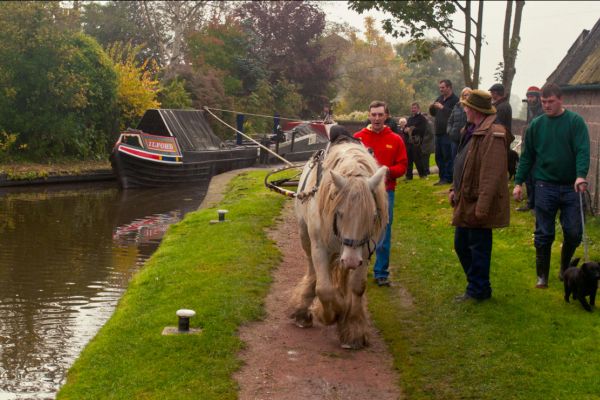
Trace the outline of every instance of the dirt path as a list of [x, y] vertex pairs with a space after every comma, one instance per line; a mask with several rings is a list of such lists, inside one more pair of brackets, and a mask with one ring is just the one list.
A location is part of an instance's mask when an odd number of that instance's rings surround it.
[[292, 210], [292, 202], [288, 202], [276, 231], [270, 233], [284, 255], [283, 261], [273, 274], [274, 281], [266, 301], [267, 316], [265, 320], [241, 328], [240, 336], [247, 345], [241, 356], [245, 364], [235, 377], [241, 387], [239, 399], [279, 399], [361, 399], [395, 400], [403, 397], [397, 387], [398, 377], [392, 366], [392, 359], [377, 331], [371, 326], [371, 347], [358, 351], [345, 350], [340, 347], [334, 327], [325, 327], [315, 323], [314, 328], [304, 329], [296, 327], [287, 316], [289, 299], [293, 289], [302, 276], [306, 265], [305, 256], [300, 246], [296, 223]]

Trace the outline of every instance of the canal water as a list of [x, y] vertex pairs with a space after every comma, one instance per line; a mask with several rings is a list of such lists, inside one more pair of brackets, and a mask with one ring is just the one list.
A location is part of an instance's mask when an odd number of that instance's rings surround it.
[[155, 250], [169, 225], [182, 219], [187, 212], [197, 209], [206, 195], [207, 185], [187, 189], [171, 190], [157, 189], [119, 190], [113, 182], [84, 185], [52, 185], [13, 189], [0, 189], [0, 400], [25, 399], [52, 399], [65, 379], [66, 372], [83, 348], [109, 318], [132, 276]]

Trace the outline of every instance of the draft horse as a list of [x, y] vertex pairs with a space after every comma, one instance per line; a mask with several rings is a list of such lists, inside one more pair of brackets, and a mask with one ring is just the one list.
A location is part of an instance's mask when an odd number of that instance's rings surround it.
[[388, 167], [378, 168], [377, 160], [358, 142], [346, 140], [331, 146], [319, 166], [314, 159], [305, 165], [299, 180], [299, 187], [314, 188], [305, 193], [300, 192], [295, 201], [295, 211], [299, 227], [302, 246], [308, 258], [308, 265], [305, 275], [296, 287], [292, 300], [292, 317], [299, 327], [312, 327], [313, 315], [324, 325], [337, 324], [338, 337], [343, 348], [358, 349], [368, 345], [365, 294], [369, 259], [388, 222], [388, 205], [384, 182]]

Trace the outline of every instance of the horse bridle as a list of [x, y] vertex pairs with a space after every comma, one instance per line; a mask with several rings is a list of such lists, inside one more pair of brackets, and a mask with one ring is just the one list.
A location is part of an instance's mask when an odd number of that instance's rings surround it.
[[[345, 238], [339, 235], [339, 231], [337, 225], [337, 218], [338, 214], [337, 211], [334, 215], [333, 224], [333, 232], [335, 236], [341, 239], [343, 245], [353, 248], [357, 248], [362, 247], [366, 244], [369, 255], [368, 254], [368, 259], [370, 260], [376, 248], [376, 243], [370, 236], [366, 236], [361, 240], [357, 240]], [[376, 212], [375, 220], [379, 218], [379, 212]]]

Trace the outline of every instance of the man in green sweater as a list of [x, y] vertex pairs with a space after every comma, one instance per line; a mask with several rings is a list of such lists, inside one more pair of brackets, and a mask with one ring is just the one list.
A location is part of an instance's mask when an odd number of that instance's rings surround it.
[[541, 98], [544, 114], [532, 121], [526, 132], [525, 144], [516, 175], [513, 196], [519, 202], [522, 198], [522, 184], [533, 166], [533, 178], [535, 182], [535, 205], [536, 225], [534, 235], [534, 242], [536, 253], [537, 288], [547, 288], [550, 265], [551, 247], [555, 237], [555, 219], [559, 210], [564, 239], [562, 247], [559, 279], [561, 279], [576, 249], [581, 242], [582, 234], [581, 215], [578, 192], [584, 192], [587, 187], [586, 177], [588, 172], [590, 155], [590, 147], [588, 129], [582, 117], [574, 112], [564, 109], [561, 89], [555, 84], [549, 83], [542, 88]]

